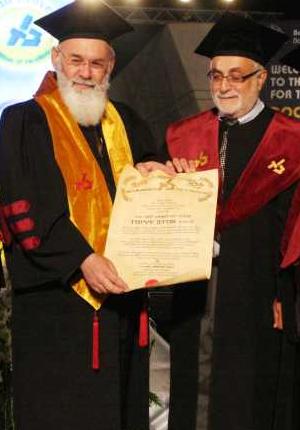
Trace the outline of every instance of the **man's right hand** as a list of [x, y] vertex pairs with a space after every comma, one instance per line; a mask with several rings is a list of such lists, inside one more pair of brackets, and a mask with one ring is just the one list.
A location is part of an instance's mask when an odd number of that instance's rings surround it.
[[184, 158], [173, 158], [171, 162], [170, 160], [166, 162], [166, 166], [170, 168], [170, 169], [174, 168], [175, 172], [180, 173], [195, 172], [196, 170], [196, 164], [194, 160], [188, 160]]
[[98, 293], [103, 294], [111, 293], [118, 294], [123, 293], [129, 290], [128, 286], [119, 276], [115, 267], [111, 261], [106, 258], [95, 253], [92, 253], [84, 260], [80, 267], [83, 274], [85, 280], [89, 286], [91, 288]]

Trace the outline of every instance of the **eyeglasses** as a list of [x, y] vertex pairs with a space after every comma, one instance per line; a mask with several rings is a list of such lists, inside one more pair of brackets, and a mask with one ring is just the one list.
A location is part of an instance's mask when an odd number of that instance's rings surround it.
[[255, 75], [259, 72], [263, 70], [262, 69], [258, 69], [254, 71], [245, 75], [242, 75], [242, 74], [238, 72], [234, 72], [230, 73], [227, 75], [223, 75], [223, 73], [211, 70], [208, 72], [207, 76], [209, 80], [216, 84], [221, 84], [224, 79], [226, 79], [229, 84], [238, 84], [243, 83], [247, 80]]
[[67, 65], [71, 66], [78, 69], [87, 65], [92, 69], [98, 71], [106, 70], [106, 69], [108, 65], [108, 61], [107, 61], [100, 59], [91, 60], [85, 59], [78, 55], [74, 54], [68, 55], [64, 53], [61, 48], [56, 47], [57, 50], [62, 56]]

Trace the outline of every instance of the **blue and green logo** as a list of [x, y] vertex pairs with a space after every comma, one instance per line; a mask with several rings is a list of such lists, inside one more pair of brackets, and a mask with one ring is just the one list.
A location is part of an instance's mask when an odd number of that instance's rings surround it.
[[49, 35], [36, 26], [33, 22], [40, 17], [52, 11], [53, 7], [50, 6], [48, 1], [42, 0], [0, 0], [0, 67], [13, 68], [23, 66], [40, 66], [43, 61], [48, 58], [54, 39]]

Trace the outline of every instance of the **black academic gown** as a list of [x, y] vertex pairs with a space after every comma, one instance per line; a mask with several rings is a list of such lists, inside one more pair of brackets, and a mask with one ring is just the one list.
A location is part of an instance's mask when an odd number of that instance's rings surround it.
[[[209, 430], [289, 430], [296, 429], [295, 418], [296, 411], [295, 394], [295, 385], [296, 347], [284, 333], [272, 329], [272, 303], [280, 288], [283, 295], [293, 295], [292, 273], [286, 272], [282, 275], [278, 272], [280, 257], [280, 241], [289, 205], [293, 191], [293, 186], [279, 195], [249, 218], [222, 231], [220, 242], [220, 254], [217, 262], [218, 268], [218, 280], [216, 297], [211, 382], [209, 404]], [[170, 430], [196, 429], [197, 398], [199, 363], [199, 340], [201, 329], [201, 317], [204, 311], [207, 284], [203, 282], [189, 286], [182, 286], [174, 289], [173, 321], [173, 330], [171, 336], [171, 375]], [[265, 109], [255, 120], [243, 125], [235, 125], [229, 129], [223, 197], [226, 201], [262, 137], [273, 115], [270, 110]], [[255, 189], [249, 189], [250, 196], [255, 199]], [[220, 139], [222, 134], [222, 127], [220, 127]]]
[[[14, 216], [14, 221], [28, 217], [34, 222], [32, 234], [41, 239], [41, 246], [30, 251], [23, 251], [18, 243], [24, 239], [28, 233], [13, 234], [11, 243], [6, 249], [6, 258], [13, 285], [13, 310], [12, 315], [14, 412], [17, 430], [95, 430], [144, 430], [148, 428], [148, 349], [137, 346], [138, 317], [145, 296], [141, 292], [109, 297], [100, 311], [100, 371], [93, 371], [91, 365], [92, 327], [93, 309], [71, 289], [70, 284], [80, 274], [78, 269], [82, 261], [91, 253], [92, 249], [69, 219], [65, 185], [55, 160], [51, 138], [44, 113], [34, 100], [6, 108], [1, 119], [0, 160], [1, 201], [4, 206], [14, 203], [25, 201], [29, 203], [26, 214]], [[116, 104], [125, 126], [135, 162], [157, 157], [151, 136], [143, 123], [132, 110], [121, 104]], [[112, 199], [116, 191], [105, 147], [98, 146], [101, 129], [81, 128], [103, 170]]]

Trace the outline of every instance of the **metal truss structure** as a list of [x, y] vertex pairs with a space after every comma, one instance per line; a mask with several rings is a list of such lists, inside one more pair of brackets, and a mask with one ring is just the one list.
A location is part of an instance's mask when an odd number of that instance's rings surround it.
[[[182, 8], [156, 7], [144, 7], [134, 6], [114, 5], [113, 8], [125, 19], [132, 23], [162, 24], [178, 22], [215, 22], [224, 12], [224, 10], [189, 9]], [[278, 12], [266, 12], [244, 11], [239, 13], [250, 15], [255, 18], [267, 21], [275, 21], [283, 15]]]

